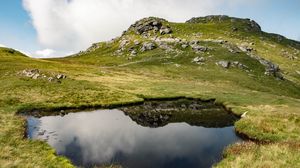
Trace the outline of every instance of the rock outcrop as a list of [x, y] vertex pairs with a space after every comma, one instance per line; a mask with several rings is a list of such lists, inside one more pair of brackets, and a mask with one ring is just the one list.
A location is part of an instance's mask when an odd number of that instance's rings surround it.
[[251, 57], [255, 59], [261, 63], [265, 68], [265, 75], [272, 76], [276, 77], [277, 79], [284, 80], [284, 78], [279, 67], [280, 66], [273, 63], [272, 62], [262, 58], [260, 56], [252, 54]]
[[38, 69], [27, 69], [23, 70], [20, 74], [20, 75], [36, 80], [40, 79], [44, 79], [50, 82], [59, 82], [60, 84], [61, 80], [68, 78], [67, 77], [65, 74], [60, 74], [48, 75], [44, 74]]
[[229, 69], [231, 67], [239, 68], [240, 69], [244, 70], [248, 72], [250, 72], [250, 71], [249, 67], [237, 61], [225, 61], [223, 60], [216, 63], [216, 64], [224, 68]]
[[[253, 20], [249, 19], [243, 19], [231, 17], [224, 15], [209, 15], [211, 16], [201, 17], [195, 17], [185, 22], [188, 23], [204, 23], [202, 24], [211, 23], [220, 23], [229, 22], [235, 25], [235, 23], [240, 23], [244, 26], [242, 28], [246, 31], [250, 31], [261, 32], [261, 28], [259, 24]], [[240, 29], [236, 27], [234, 27], [233, 26], [232, 31], [237, 31]]]
[[168, 34], [172, 33], [172, 29], [166, 24], [168, 21], [164, 19], [152, 17], [148, 17], [150, 18], [145, 18], [138, 21], [135, 24], [131, 25], [127, 32], [132, 31], [139, 35], [147, 34], [148, 32], [152, 31], [155, 33], [159, 32], [161, 35]]

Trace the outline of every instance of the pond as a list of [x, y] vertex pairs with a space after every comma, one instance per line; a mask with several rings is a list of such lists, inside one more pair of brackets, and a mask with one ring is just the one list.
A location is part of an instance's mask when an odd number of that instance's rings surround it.
[[201, 102], [197, 100], [178, 100], [174, 101], [152, 101], [139, 105], [109, 110], [98, 110], [86, 112], [69, 113], [65, 115], [37, 117], [31, 116], [27, 118], [28, 123], [27, 134], [29, 138], [43, 140], [56, 149], [57, 154], [65, 156], [71, 160], [76, 166], [87, 167], [118, 165], [125, 167], [134, 168], [173, 167], [171, 168], [196, 167], [210, 167], [221, 159], [222, 152], [226, 146], [242, 140], [234, 133], [233, 123], [238, 119], [235, 116], [229, 113], [223, 108], [214, 104], [213, 102]]

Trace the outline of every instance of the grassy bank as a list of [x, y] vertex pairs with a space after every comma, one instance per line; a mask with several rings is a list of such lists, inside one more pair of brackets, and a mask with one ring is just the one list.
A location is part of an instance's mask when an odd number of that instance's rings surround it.
[[[216, 167], [299, 167], [300, 139], [300, 76], [295, 72], [300, 70], [299, 59], [291, 60], [281, 55], [281, 48], [291, 52], [300, 50], [292, 41], [285, 40], [281, 42], [275, 41], [273, 36], [267, 33], [231, 32], [231, 28], [227, 22], [223, 25], [211, 23], [205, 24], [194, 24], [168, 23], [173, 30], [173, 36], [191, 40], [195, 37], [194, 33], [202, 32], [201, 44], [212, 49], [208, 52], [202, 53], [196, 53], [190, 48], [182, 49], [178, 45], [173, 46], [181, 52], [167, 52], [160, 48], [141, 53], [130, 59], [126, 53], [119, 56], [114, 54], [120, 43], [120, 39], [110, 43], [100, 43], [96, 50], [71, 57], [59, 59], [33, 59], [11, 49], [0, 48], [0, 84], [0, 167], [73, 167], [67, 159], [56, 156], [54, 151], [45, 142], [31, 141], [24, 138], [25, 126], [25, 119], [15, 114], [18, 112], [42, 109], [46, 111], [85, 108], [110, 107], [117, 105], [139, 102], [145, 99], [156, 98], [185, 97], [205, 99], [214, 99], [219, 103], [223, 104], [237, 115], [247, 113], [245, 117], [235, 123], [236, 131], [247, 136], [251, 139], [261, 143], [246, 143], [233, 145], [226, 150], [222, 162]], [[220, 38], [228, 40], [230, 44], [237, 45], [246, 41], [255, 43], [256, 54], [279, 65], [286, 80], [279, 80], [272, 76], [264, 75], [265, 68], [257, 61], [244, 52], [232, 53], [221, 44], [205, 40], [205, 39]], [[222, 60], [238, 61], [248, 66], [252, 71], [248, 72], [237, 68], [224, 69], [215, 63]], [[31, 79], [22, 73], [27, 69], [38, 69], [46, 78]], [[68, 78], [57, 81], [49, 82], [47, 78], [56, 76], [58, 74], [65, 74]], [[191, 62], [198, 56], [205, 57], [205, 63], [201, 65]], [[131, 33], [124, 37], [130, 39], [148, 40]]]

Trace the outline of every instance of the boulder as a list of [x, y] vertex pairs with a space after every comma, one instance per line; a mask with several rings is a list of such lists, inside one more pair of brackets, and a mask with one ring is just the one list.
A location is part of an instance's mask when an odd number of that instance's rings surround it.
[[277, 79], [284, 80], [284, 78], [280, 71], [280, 70], [279, 66], [273, 63], [272, 62], [262, 58], [260, 56], [256, 55], [252, 55], [254, 54], [250, 55], [250, 56], [260, 62], [260, 64], [262, 64], [265, 68], [265, 75], [272, 76], [276, 77]]
[[168, 34], [172, 33], [172, 29], [168, 26], [162, 26], [160, 30], [159, 30], [161, 35]]
[[239, 46], [238, 47], [241, 51], [246, 52], [251, 52], [255, 49], [249, 46], [252, 44], [244, 43]]
[[67, 76], [63, 74], [59, 74], [55, 76], [57, 77], [56, 78], [60, 80], [61, 79], [66, 79], [67, 77]]
[[139, 50], [143, 52], [146, 51], [152, 50], [156, 48], [156, 45], [152, 42], [144, 42], [142, 45], [141, 49]]
[[137, 55], [137, 51], [136, 50], [132, 50], [130, 55], [132, 56], [136, 56]]
[[123, 51], [128, 44], [129, 44], [129, 40], [123, 39], [120, 41], [119, 49]]
[[200, 45], [194, 44], [195, 45], [191, 45], [192, 49], [197, 52], [205, 52], [209, 49], [208, 48]]
[[243, 70], [250, 71], [249, 67], [237, 61], [233, 61], [235, 62], [230, 62], [230, 65], [241, 69]]
[[190, 46], [186, 44], [182, 44], [181, 47], [184, 49]]
[[192, 62], [199, 64], [203, 64], [201, 63], [205, 62], [206, 59], [203, 57], [195, 57]]
[[40, 70], [38, 69], [26, 69], [28, 70], [23, 70], [22, 73], [24, 76], [34, 79], [38, 79], [38, 77], [42, 76], [40, 74]]
[[148, 34], [148, 32], [152, 31], [156, 32], [160, 32], [162, 34], [169, 34], [173, 31], [172, 30], [170, 27], [162, 25], [168, 21], [165, 20], [160, 18], [150, 17], [149, 18], [145, 18], [138, 21], [135, 24], [131, 25], [128, 31], [133, 30], [136, 34], [143, 35]]
[[191, 45], [197, 45], [201, 42], [198, 40], [192, 40], [194, 41], [190, 41], [189, 44], [189, 45], [193, 46]]
[[218, 64], [216, 65], [222, 66], [224, 68], [228, 69], [230, 66], [231, 62], [229, 61], [220, 61], [216, 63]]

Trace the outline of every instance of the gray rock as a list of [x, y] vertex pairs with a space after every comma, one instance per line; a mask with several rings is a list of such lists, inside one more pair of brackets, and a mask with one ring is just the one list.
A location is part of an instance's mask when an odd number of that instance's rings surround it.
[[34, 79], [39, 79], [37, 78], [41, 76], [40, 73], [39, 69], [30, 69], [28, 70], [23, 70], [22, 73], [24, 76]]
[[51, 77], [49, 77], [48, 80], [50, 82], [54, 82], [55, 80], [55, 78]]
[[172, 29], [162, 25], [164, 24], [162, 23], [168, 22], [165, 20], [160, 18], [150, 17], [149, 18], [145, 18], [138, 21], [135, 24], [131, 25], [128, 31], [132, 30], [137, 34], [142, 35], [146, 33], [147, 34], [151, 31], [157, 32], [159, 31], [163, 33], [161, 34], [168, 34], [172, 32], [171, 30]]
[[57, 77], [56, 78], [60, 80], [61, 79], [66, 79], [67, 77], [67, 76], [63, 74], [59, 74], [55, 76]]
[[237, 61], [233, 61], [235, 62], [230, 62], [230, 65], [244, 70], [249, 71], [250, 71], [249, 67]]
[[123, 39], [125, 40], [121, 40], [120, 43], [119, 48], [122, 48], [126, 47], [127, 44], [128, 46], [129, 40]]
[[150, 42], [144, 42], [141, 49], [140, 49], [142, 52], [152, 50], [156, 48], [156, 45], [154, 43]]
[[38, 74], [34, 74], [32, 77], [32, 79], [36, 79], [34, 80], [38, 79], [41, 75], [37, 73]]
[[184, 49], [190, 46], [186, 44], [182, 44], [181, 47]]
[[239, 48], [239, 49], [244, 52], [251, 52], [255, 49], [251, 47], [247, 44], [243, 44], [237, 47]]
[[220, 61], [216, 64], [222, 66], [224, 68], [228, 69], [230, 66], [231, 62], [229, 61]]
[[199, 52], [205, 52], [209, 49], [208, 48], [200, 45], [195, 44], [191, 46], [194, 51]]
[[192, 62], [199, 64], [203, 64], [201, 63], [205, 62], [206, 59], [203, 57], [195, 57]]
[[137, 51], [136, 50], [132, 50], [130, 55], [132, 56], [136, 56], [137, 55]]
[[134, 43], [134, 45], [138, 46], [139, 44], [140, 46], [140, 42], [137, 40], [135, 40]]
[[190, 41], [189, 44], [189, 45], [193, 46], [191, 45], [197, 45], [201, 42], [198, 40], [192, 40], [194, 41]]
[[249, 55], [253, 58], [257, 60], [264, 66], [265, 66], [265, 75], [272, 76], [276, 77], [277, 79], [284, 80], [284, 78], [280, 71], [280, 70], [279, 66], [275, 64], [270, 61], [264, 59], [259, 56], [255, 55]]
[[160, 33], [161, 35], [168, 34], [172, 33], [172, 29], [170, 27], [166, 26], [162, 26], [160, 30]]

